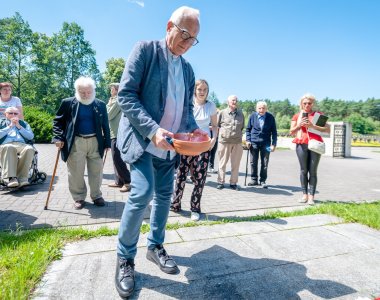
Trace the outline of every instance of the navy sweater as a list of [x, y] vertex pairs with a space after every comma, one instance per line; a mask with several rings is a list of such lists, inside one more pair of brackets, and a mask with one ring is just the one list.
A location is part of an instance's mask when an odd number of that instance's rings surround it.
[[253, 143], [263, 143], [267, 146], [271, 145], [276, 146], [277, 142], [277, 133], [276, 124], [274, 116], [270, 113], [266, 111], [265, 118], [263, 128], [260, 127], [259, 119], [259, 115], [256, 111], [250, 115], [248, 124], [246, 128], [246, 141]]

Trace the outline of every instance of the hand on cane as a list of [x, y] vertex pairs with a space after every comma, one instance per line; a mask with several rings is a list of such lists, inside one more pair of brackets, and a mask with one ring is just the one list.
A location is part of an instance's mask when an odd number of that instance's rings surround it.
[[56, 148], [57, 147], [61, 149], [64, 147], [64, 142], [62, 141], [55, 141]]

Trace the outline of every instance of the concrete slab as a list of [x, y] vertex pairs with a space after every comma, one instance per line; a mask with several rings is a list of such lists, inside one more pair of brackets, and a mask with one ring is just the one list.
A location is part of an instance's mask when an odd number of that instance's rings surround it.
[[326, 226], [325, 229], [331, 230], [349, 238], [368, 247], [380, 250], [380, 231], [370, 228], [367, 226], [355, 223], [347, 223], [349, 224], [344, 224], [333, 226]]
[[[358, 299], [358, 297], [373, 297], [380, 294], [380, 252], [376, 245], [380, 240], [379, 232], [353, 224], [322, 225], [314, 227], [281, 230], [263, 222], [236, 223], [234, 228], [229, 225], [206, 226], [207, 231], [199, 231], [194, 234], [205, 234], [210, 238], [199, 240], [177, 241], [174, 234], [174, 243], [164, 246], [180, 266], [180, 275], [171, 275], [163, 273], [152, 263], [145, 259], [146, 251], [143, 245], [139, 246], [136, 258], [136, 291], [131, 299]], [[114, 287], [116, 252], [113, 248], [103, 247], [100, 253], [93, 246], [114, 243], [116, 237], [103, 237], [94, 241], [92, 246], [87, 240], [79, 242], [60, 260], [52, 264], [34, 295], [34, 299], [120, 299]], [[271, 232], [254, 231], [257, 225], [265, 225], [273, 228]], [[321, 216], [307, 219], [308, 224], [315, 224], [321, 221]], [[297, 223], [298, 221], [286, 218], [287, 223]], [[186, 236], [181, 228], [177, 235]], [[234, 235], [219, 237], [220, 234]], [[361, 234], [361, 240], [354, 237]], [[200, 229], [197, 227], [184, 229]]]
[[308, 228], [303, 228], [284, 231], [280, 231], [239, 237], [244, 242], [251, 248], [253, 252], [257, 254], [261, 257], [267, 257], [273, 259], [279, 259], [297, 262], [331, 256], [340, 255], [357, 251], [367, 250], [372, 249], [362, 243], [356, 242], [347, 237], [341, 235], [330, 230], [327, 230], [322, 227], [312, 227]]

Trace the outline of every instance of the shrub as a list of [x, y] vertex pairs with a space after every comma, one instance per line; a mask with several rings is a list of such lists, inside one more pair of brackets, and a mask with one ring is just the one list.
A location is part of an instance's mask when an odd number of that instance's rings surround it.
[[353, 132], [359, 133], [362, 134], [368, 134], [372, 132], [376, 129], [376, 125], [374, 121], [370, 118], [366, 118], [357, 113], [353, 113], [348, 117], [344, 120], [352, 124], [352, 128]]
[[36, 107], [30, 106], [24, 106], [23, 108], [25, 121], [28, 122], [32, 129], [34, 134], [34, 139], [36, 143], [50, 143], [52, 139], [52, 135], [53, 121], [54, 116]]

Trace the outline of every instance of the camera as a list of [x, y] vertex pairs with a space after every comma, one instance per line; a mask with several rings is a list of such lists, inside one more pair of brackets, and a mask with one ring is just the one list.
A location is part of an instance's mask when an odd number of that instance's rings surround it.
[[307, 118], [308, 117], [308, 113], [307, 112], [303, 112], [302, 114], [302, 118]]

